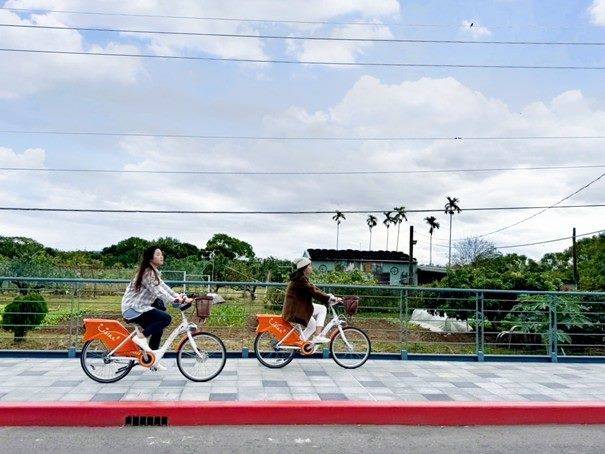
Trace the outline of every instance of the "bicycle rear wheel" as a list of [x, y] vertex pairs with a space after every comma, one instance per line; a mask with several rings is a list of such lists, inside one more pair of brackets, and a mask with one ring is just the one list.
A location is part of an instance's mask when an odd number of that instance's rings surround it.
[[340, 328], [332, 338], [330, 344], [330, 351], [335, 362], [343, 368], [352, 369], [359, 367], [365, 363], [369, 357], [371, 349], [371, 345], [370, 340], [366, 333], [360, 329], [352, 327], [344, 327], [341, 332]]
[[83, 347], [80, 358], [81, 366], [88, 377], [100, 383], [111, 383], [119, 381], [127, 375], [136, 363], [133, 359], [125, 364], [123, 360], [118, 360], [114, 358], [106, 358], [110, 351], [100, 339], [93, 339], [86, 342]]
[[280, 368], [285, 366], [291, 362], [294, 357], [294, 349], [280, 349], [276, 347], [278, 342], [268, 331], [257, 334], [254, 343], [254, 347], [255, 355], [261, 364], [270, 368]]
[[205, 382], [211, 380], [221, 373], [226, 363], [226, 349], [221, 339], [213, 334], [205, 332], [192, 333], [192, 337], [198, 352], [195, 351], [188, 337], [183, 338], [177, 350], [177, 365], [181, 373], [187, 378], [193, 381], [200, 382]]

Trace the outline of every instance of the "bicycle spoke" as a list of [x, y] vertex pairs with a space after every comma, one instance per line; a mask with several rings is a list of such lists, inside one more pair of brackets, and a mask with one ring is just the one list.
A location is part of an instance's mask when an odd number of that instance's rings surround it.
[[370, 353], [370, 342], [366, 335], [360, 330], [350, 327], [336, 333], [331, 344], [331, 352], [334, 360], [343, 367], [348, 368], [353, 368], [358, 367], [366, 361]]
[[218, 375], [224, 366], [226, 358], [226, 353], [220, 340], [214, 336], [207, 333], [199, 333], [192, 336], [195, 343], [195, 350], [189, 339], [183, 343], [178, 352], [177, 357], [177, 364], [182, 373], [188, 378], [195, 381], [206, 381], [211, 379]]
[[278, 341], [275, 339], [270, 334], [265, 332], [258, 335], [255, 344], [255, 352], [258, 359], [265, 365], [269, 367], [274, 367], [276, 368], [284, 366], [290, 362], [294, 354], [294, 351], [290, 349], [280, 349], [278, 346]]
[[102, 382], [107, 382], [116, 381], [122, 378], [129, 373], [131, 366], [122, 358], [118, 358], [108, 357], [109, 351], [101, 340], [95, 339], [86, 346], [82, 353], [81, 363], [84, 369], [92, 379]]

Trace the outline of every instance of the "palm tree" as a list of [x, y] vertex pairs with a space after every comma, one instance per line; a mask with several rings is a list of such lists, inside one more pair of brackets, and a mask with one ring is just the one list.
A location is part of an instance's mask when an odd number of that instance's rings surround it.
[[339, 229], [341, 221], [342, 220], [346, 220], [346, 218], [342, 212], [340, 211], [336, 211], [334, 216], [331, 218], [336, 222], [337, 226], [337, 231], [336, 246], [336, 250], [340, 249], [339, 248]]
[[431, 217], [426, 217], [425, 220], [429, 226], [430, 242], [430, 265], [432, 265], [432, 241], [434, 229], [440, 229], [440, 224], [435, 220], [437, 219], [433, 216], [429, 216]]
[[382, 223], [386, 226], [387, 230], [386, 247], [387, 252], [389, 248], [389, 229], [391, 224], [395, 222], [394, 218], [392, 215], [392, 211], [383, 212], [384, 216], [385, 214], [385, 218]]
[[394, 219], [394, 223], [396, 223], [398, 228], [397, 229], [396, 251], [398, 251], [399, 242], [400, 234], [400, 227], [403, 220], [408, 221], [405, 206], [400, 206], [402, 207], [395, 207], [394, 210], [396, 214], [395, 215], [393, 219]]
[[447, 202], [444, 208], [444, 212], [450, 216], [449, 229], [449, 238], [448, 261], [448, 267], [451, 266], [451, 254], [452, 232], [452, 219], [454, 213], [459, 213], [462, 211], [458, 205], [459, 200], [457, 198], [453, 198], [448, 196], [447, 198]]
[[371, 252], [372, 238], [372, 230], [377, 224], [377, 220], [376, 216], [372, 215], [369, 215], [366, 221], [367, 224], [369, 228], [370, 233], [369, 244], [369, 249]]

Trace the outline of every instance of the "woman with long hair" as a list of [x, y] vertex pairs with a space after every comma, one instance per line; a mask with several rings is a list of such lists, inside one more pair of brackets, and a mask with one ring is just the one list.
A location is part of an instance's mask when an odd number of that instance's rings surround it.
[[[192, 301], [183, 295], [178, 294], [162, 281], [159, 269], [164, 264], [164, 256], [161, 250], [156, 246], [149, 246], [144, 252], [137, 273], [126, 289], [121, 303], [122, 313], [125, 319], [130, 323], [135, 323], [144, 330], [139, 336], [134, 336], [132, 341], [146, 351], [158, 350], [160, 344], [163, 331], [171, 322], [171, 316], [165, 311], [166, 305]], [[159, 363], [154, 366], [162, 371], [166, 367]]]
[[311, 341], [317, 344], [330, 342], [328, 338], [321, 336], [321, 332], [324, 326], [327, 313], [327, 307], [321, 304], [316, 304], [312, 302], [315, 299], [323, 303], [334, 302], [338, 300], [334, 295], [324, 293], [309, 281], [309, 277], [313, 270], [310, 258], [303, 257], [293, 261], [297, 269], [291, 274], [289, 284], [286, 290], [285, 302], [283, 307], [282, 316], [286, 321], [299, 324], [304, 327], [302, 334], [303, 340], [309, 340], [314, 333], [314, 336]]

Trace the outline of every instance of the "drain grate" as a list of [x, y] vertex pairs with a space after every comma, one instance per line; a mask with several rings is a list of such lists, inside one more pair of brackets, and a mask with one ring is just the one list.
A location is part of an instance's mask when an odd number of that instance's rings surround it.
[[168, 426], [168, 417], [164, 416], [126, 416], [125, 421], [125, 426], [137, 427], [140, 426]]

